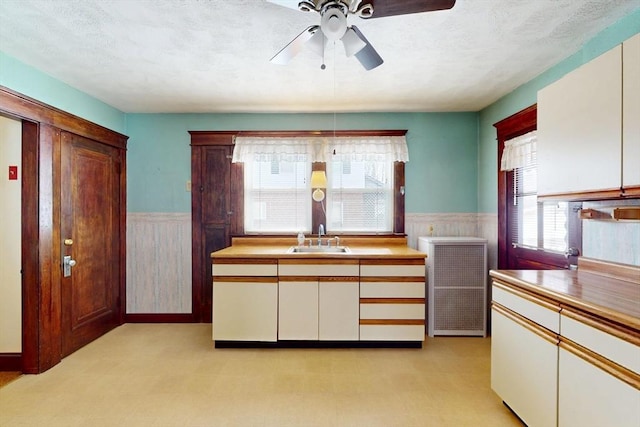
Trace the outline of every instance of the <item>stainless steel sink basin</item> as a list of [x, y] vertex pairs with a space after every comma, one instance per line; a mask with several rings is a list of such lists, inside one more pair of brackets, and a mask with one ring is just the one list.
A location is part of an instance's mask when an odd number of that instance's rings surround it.
[[288, 249], [287, 253], [346, 253], [350, 253], [350, 249], [345, 246], [331, 246], [333, 247], [325, 246], [293, 246]]

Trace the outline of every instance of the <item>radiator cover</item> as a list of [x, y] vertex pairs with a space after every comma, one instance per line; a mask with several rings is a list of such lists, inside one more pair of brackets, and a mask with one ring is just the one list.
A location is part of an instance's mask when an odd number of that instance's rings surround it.
[[429, 336], [444, 335], [486, 336], [487, 310], [487, 239], [468, 237], [419, 237], [419, 250], [427, 254], [427, 286], [428, 290], [427, 329]]

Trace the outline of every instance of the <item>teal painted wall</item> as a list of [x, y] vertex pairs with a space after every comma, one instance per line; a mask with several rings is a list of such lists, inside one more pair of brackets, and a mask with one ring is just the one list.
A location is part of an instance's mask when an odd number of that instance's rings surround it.
[[[190, 179], [190, 130], [334, 130], [334, 114], [127, 114], [128, 156], [128, 211], [133, 212], [190, 212], [190, 194], [185, 189], [186, 181]], [[338, 114], [335, 118], [335, 129], [408, 129], [407, 137], [410, 160], [406, 166], [406, 213], [477, 212], [477, 113], [363, 113], [359, 114]]]
[[88, 120], [120, 133], [126, 134], [125, 114], [101, 101], [54, 78], [0, 51], [0, 85], [7, 87], [15, 91], [57, 108]]
[[588, 42], [577, 52], [479, 112], [479, 139], [478, 212], [485, 213], [497, 213], [497, 168], [498, 160], [496, 133], [493, 124], [537, 102], [537, 91], [560, 78], [569, 72], [603, 53], [632, 36], [640, 32], [640, 9], [638, 9], [604, 30]]

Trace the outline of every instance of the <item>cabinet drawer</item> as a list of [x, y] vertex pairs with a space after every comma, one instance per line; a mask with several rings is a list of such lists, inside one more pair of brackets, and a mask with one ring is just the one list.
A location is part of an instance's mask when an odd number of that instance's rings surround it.
[[494, 281], [492, 292], [492, 300], [497, 303], [546, 328], [555, 333], [559, 333], [560, 329], [560, 306], [556, 305], [515, 289], [510, 288]]
[[636, 343], [640, 342], [640, 335], [615, 329], [595, 320], [589, 316], [564, 308], [561, 314], [561, 335], [578, 344], [640, 375], [640, 346]]
[[426, 272], [424, 262], [422, 264], [412, 265], [360, 265], [360, 277], [375, 276], [391, 276], [400, 277], [404, 276], [411, 277], [424, 277]]
[[278, 268], [277, 263], [218, 263], [214, 262], [212, 265], [212, 276], [278, 276]]
[[360, 325], [360, 341], [423, 341], [425, 333], [424, 325]]
[[425, 309], [424, 304], [413, 304], [373, 303], [374, 304], [360, 303], [360, 319], [424, 319], [425, 315]]
[[281, 276], [302, 276], [325, 277], [357, 277], [359, 274], [359, 266], [356, 260], [356, 264], [333, 264], [311, 263], [308, 264], [280, 263], [278, 267], [280, 277]]
[[424, 280], [416, 282], [371, 282], [361, 281], [360, 288], [360, 297], [365, 298], [405, 298], [409, 297], [420, 298], [425, 298], [425, 285]]

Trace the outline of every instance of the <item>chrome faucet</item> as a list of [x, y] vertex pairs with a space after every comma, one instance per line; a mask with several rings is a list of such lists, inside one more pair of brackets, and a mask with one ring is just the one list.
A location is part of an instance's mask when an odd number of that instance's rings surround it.
[[324, 235], [325, 234], [324, 229], [323, 223], [319, 225], [318, 234], [318, 240], [317, 242], [318, 246], [321, 246], [322, 241], [321, 240], [322, 235]]

